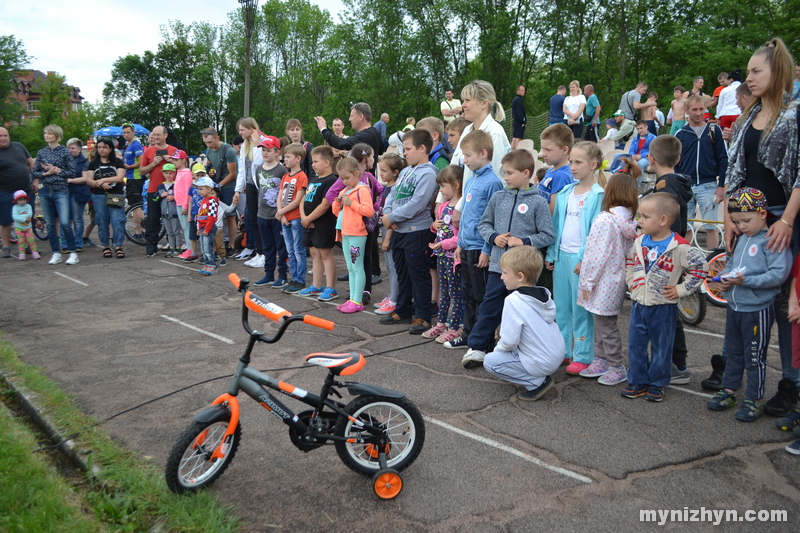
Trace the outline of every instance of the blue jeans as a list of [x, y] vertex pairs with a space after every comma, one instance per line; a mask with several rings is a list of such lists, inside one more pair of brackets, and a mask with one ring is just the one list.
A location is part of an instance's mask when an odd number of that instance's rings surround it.
[[[70, 221], [70, 204], [69, 193], [67, 189], [61, 189], [55, 190], [46, 185], [39, 190], [39, 198], [48, 233], [49, 242], [53, 253], [60, 253], [61, 249], [57, 221]], [[73, 231], [69, 224], [63, 224], [66, 251], [73, 252], [77, 251]]]
[[[716, 181], [705, 183], [692, 185], [693, 197], [687, 203], [687, 208], [688, 218], [696, 218], [696, 209], [699, 204], [700, 210], [700, 218], [706, 220], [719, 220], [719, 204], [715, 202], [715, 194], [717, 187]], [[702, 226], [708, 231], [716, 228], [710, 224]], [[687, 229], [692, 229], [693, 223], [689, 222]]]
[[286, 280], [288, 273], [287, 260], [288, 258], [283, 236], [281, 236], [281, 228], [282, 224], [277, 219], [268, 219], [257, 217], [258, 229], [258, 233], [261, 238], [261, 244], [260, 248], [265, 258], [265, 273], [267, 277], [273, 278], [276, 266], [276, 253], [278, 256], [277, 264], [278, 272], [278, 279]]
[[214, 250], [214, 244], [217, 228], [213, 226], [208, 235], [199, 234], [199, 237], [202, 254], [205, 265], [216, 268], [216, 260]]
[[469, 348], [486, 352], [490, 347], [494, 346], [494, 334], [501, 321], [505, 297], [510, 293], [501, 279], [500, 274], [495, 272], [489, 272], [483, 299], [478, 310], [477, 320], [469, 334], [468, 341]]
[[307, 258], [306, 249], [303, 243], [304, 230], [300, 219], [290, 221], [289, 226], [283, 226], [283, 237], [289, 260], [289, 268], [292, 280], [299, 283], [305, 284], [307, 268]]
[[[74, 197], [70, 197], [70, 226], [72, 227], [76, 245], [76, 248], [82, 248], [82, 239], [84, 232], [85, 223], [84, 222], [84, 215], [85, 207], [88, 202], [78, 202]], [[60, 227], [60, 240], [63, 246], [66, 242], [66, 238], [64, 232], [64, 227], [63, 223]]]
[[97, 226], [98, 235], [100, 242], [103, 247], [109, 246], [110, 239], [109, 234], [109, 224], [111, 225], [113, 233], [113, 246], [122, 246], [124, 243], [124, 229], [126, 220], [125, 211], [123, 208], [110, 207], [106, 205], [106, 195], [92, 194], [92, 202], [94, 206], [95, 213], [95, 217], [94, 221]]
[[[628, 383], [637, 386], [649, 385], [663, 388], [668, 386], [671, 378], [672, 366], [672, 351], [675, 334], [675, 325], [677, 318], [677, 306], [672, 304], [645, 306], [635, 302], [632, 306], [628, 336], [628, 350], [629, 366]], [[648, 344], [651, 349], [648, 357]]]

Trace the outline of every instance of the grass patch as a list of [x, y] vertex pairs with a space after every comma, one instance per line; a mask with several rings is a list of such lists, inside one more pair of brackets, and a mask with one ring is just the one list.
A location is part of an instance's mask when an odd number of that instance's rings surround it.
[[[219, 502], [210, 492], [202, 491], [193, 495], [176, 496], [167, 488], [162, 471], [151, 462], [121, 447], [95, 427], [79, 435], [81, 448], [91, 451], [92, 465], [100, 470], [100, 480], [90, 479], [91, 486], [85, 499], [95, 518], [103, 523], [104, 528], [119, 531], [147, 531], [154, 528], [166, 531], [212, 531], [221, 533], [238, 531], [244, 525], [234, 515], [231, 508]], [[0, 371], [7, 375], [13, 375], [25, 388], [36, 396], [37, 403], [63, 435], [69, 435], [97, 421], [76, 407], [72, 398], [61, 390], [57, 384], [47, 377], [38, 368], [23, 363], [11, 345], [0, 339]], [[32, 527], [21, 529], [6, 527], [2, 520], [13, 508], [7, 508], [5, 500], [0, 500], [0, 531], [92, 531], [92, 528]], [[15, 501], [17, 496], [2, 480], [0, 492], [12, 495], [11, 501]], [[0, 444], [4, 448], [9, 444], [4, 430], [0, 435]], [[28, 458], [36, 445], [21, 446]], [[0, 462], [0, 475], [6, 471]]]

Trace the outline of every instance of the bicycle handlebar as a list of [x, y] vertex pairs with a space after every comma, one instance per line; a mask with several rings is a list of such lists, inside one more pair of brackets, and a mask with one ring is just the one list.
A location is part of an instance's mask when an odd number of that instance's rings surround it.
[[329, 330], [333, 330], [335, 326], [334, 322], [323, 319], [309, 315], [304, 315], [303, 321], [307, 324], [315, 326], [320, 328]]

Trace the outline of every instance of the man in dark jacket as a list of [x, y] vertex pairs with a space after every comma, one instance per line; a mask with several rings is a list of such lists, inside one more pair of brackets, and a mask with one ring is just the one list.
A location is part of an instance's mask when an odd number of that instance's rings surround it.
[[373, 148], [375, 164], [370, 170], [375, 176], [378, 158], [384, 151], [384, 145], [379, 132], [371, 125], [371, 107], [367, 103], [360, 102], [352, 105], [349, 120], [351, 125], [356, 132], [354, 135], [344, 138], [340, 138], [328, 127], [325, 119], [321, 116], [314, 117], [318, 127], [326, 143], [336, 150], [348, 150], [358, 143], [364, 143], [368, 144]]
[[512, 118], [513, 128], [511, 146], [512, 151], [516, 149], [518, 144], [524, 137], [524, 133], [526, 124], [526, 111], [524, 101], [524, 96], [527, 89], [521, 85], [517, 87], [516, 95], [512, 101]]
[[[692, 95], [686, 103], [687, 124], [675, 134], [682, 146], [681, 157], [675, 171], [690, 178], [693, 195], [687, 206], [689, 218], [695, 218], [696, 208], [699, 203], [700, 211], [700, 218], [706, 220], [718, 220], [718, 204], [723, 200], [725, 191], [725, 177], [728, 165], [727, 147], [722, 137], [722, 130], [713, 123], [707, 123], [703, 120], [705, 108], [702, 96]], [[708, 249], [715, 249], [720, 243], [719, 233], [714, 225], [706, 225]]]

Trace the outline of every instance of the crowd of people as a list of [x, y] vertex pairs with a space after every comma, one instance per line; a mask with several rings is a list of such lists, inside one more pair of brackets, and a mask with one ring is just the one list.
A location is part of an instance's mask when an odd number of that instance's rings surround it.
[[[524, 86], [519, 86], [512, 108], [512, 144], [501, 125], [505, 115], [491, 84], [480, 80], [463, 87], [458, 101], [449, 90], [441, 107], [443, 117], [409, 118], [401, 136], [402, 154], [386, 138], [387, 115], [372, 126], [372, 110], [366, 102], [352, 105], [349, 120], [355, 134], [344, 136], [342, 119], [314, 118], [326, 145], [316, 147], [304, 140], [302, 123], [290, 119], [282, 138], [262, 132], [254, 118], [240, 118], [232, 146], [222, 142], [213, 127], [202, 131], [206, 157], [192, 164], [183, 148], [170, 143], [165, 126], [154, 127], [146, 149], [134, 139], [132, 125], [124, 125], [127, 144], [119, 158], [112, 140], [98, 139], [88, 161], [75, 138], [61, 146], [62, 129], [52, 125], [44, 129], [45, 146], [34, 159], [0, 127], [0, 222], [4, 257], [10, 257], [11, 227], [15, 225], [20, 259], [39, 257], [30, 234], [32, 193], [38, 193], [53, 254], [49, 264], [75, 264], [95, 224], [104, 258], [124, 258], [124, 199], [146, 202], [146, 257], [160, 254], [202, 264], [200, 275], [213, 276], [231, 257], [264, 272], [255, 285], [325, 301], [339, 299], [336, 280], [349, 282], [349, 292], [337, 309], [348, 314], [361, 312], [371, 303], [372, 285], [380, 282], [380, 250], [391, 283], [388, 297], [373, 303], [382, 325], [408, 324], [409, 332], [463, 352], [462, 363], [522, 387], [520, 401], [540, 400], [553, 384], [552, 374], [563, 364], [567, 375], [596, 379], [600, 385], [622, 385], [621, 396], [661, 402], [669, 385], [689, 383], [686, 342], [676, 306], [678, 299], [697, 290], [709, 273], [704, 255], [685, 239], [697, 208], [707, 220], [723, 202], [725, 245], [732, 255], [718, 280], [728, 301], [723, 352], [711, 358], [712, 374], [701, 386], [716, 391], [707, 408], [720, 412], [740, 403], [734, 418], [749, 423], [765, 413], [778, 417], [777, 426], [800, 434], [797, 384], [800, 380], [800, 303], [795, 285], [800, 273], [800, 232], [792, 231], [800, 205], [797, 90], [793, 85], [794, 61], [782, 40], [775, 38], [750, 57], [745, 84], [736, 72], [719, 76], [723, 88], [711, 98], [703, 94], [701, 77], [688, 92], [676, 86], [671, 110], [672, 134], [658, 134], [655, 94], [642, 83], [625, 95], [609, 122], [618, 127], [611, 140], [632, 143], [606, 170], [597, 130], [602, 109], [592, 87], [573, 81], [551, 100], [550, 124], [539, 137], [544, 169], [538, 169], [532, 151], [517, 148], [525, 132]], [[764, 403], [766, 358], [772, 326], [777, 320], [782, 372], [776, 395]], [[617, 320], [627, 291], [632, 301], [627, 343], [627, 369]], [[643, 171], [656, 175], [655, 191], [640, 198], [638, 182]], [[239, 255], [232, 250], [239, 212], [244, 214], [245, 240]], [[334, 249], [340, 244], [348, 272], [337, 277]], [[84, 208], [93, 205], [92, 224], [84, 227]], [[800, 438], [786, 449], [800, 456]], [[741, 403], [737, 399], [745, 373], [748, 379]], [[159, 245], [162, 227], [166, 229], [167, 245]]]

